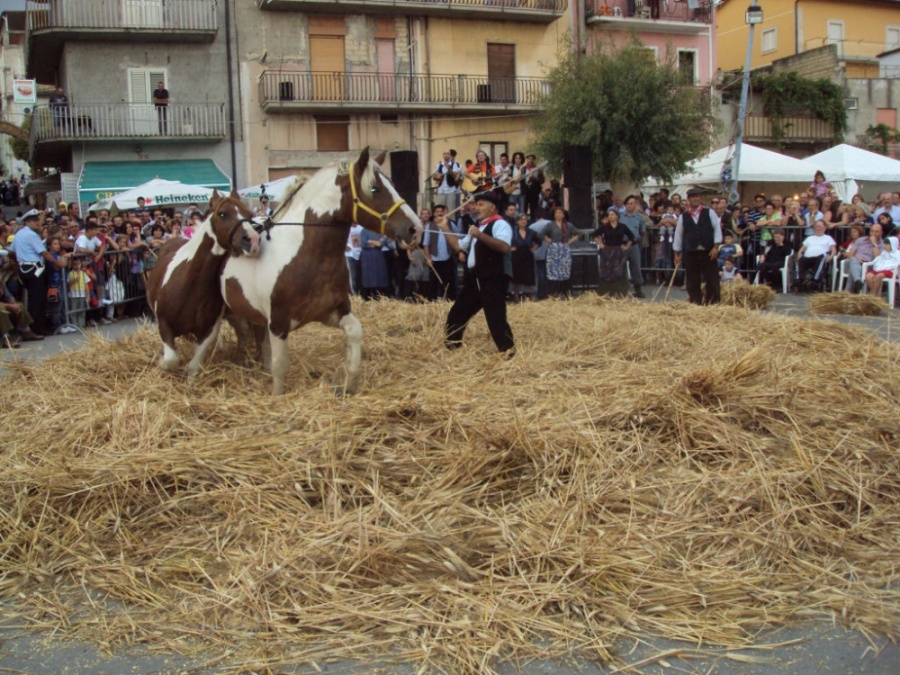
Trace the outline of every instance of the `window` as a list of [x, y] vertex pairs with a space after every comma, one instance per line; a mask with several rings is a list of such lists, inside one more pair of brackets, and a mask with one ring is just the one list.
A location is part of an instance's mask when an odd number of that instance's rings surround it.
[[843, 56], [844, 32], [844, 21], [833, 21], [829, 20], [827, 26], [827, 35], [826, 44], [836, 44], [838, 56]]
[[761, 46], [761, 53], [765, 54], [777, 51], [777, 28], [770, 28], [762, 31]]
[[886, 43], [885, 50], [892, 50], [900, 47], [900, 26], [886, 26]]
[[170, 88], [166, 68], [128, 68], [128, 101], [130, 105], [129, 122], [131, 126], [130, 133], [134, 135], [149, 135], [157, 133], [163, 133], [163, 127], [159, 125], [158, 115], [152, 100], [152, 93], [159, 82], [163, 82], [166, 89]]
[[501, 154], [508, 153], [508, 142], [501, 142], [483, 141], [479, 143], [479, 150], [484, 151], [488, 156], [492, 164], [497, 164]]
[[694, 86], [699, 84], [699, 76], [697, 51], [692, 49], [678, 49], [678, 75], [680, 84], [690, 86]]
[[349, 150], [349, 116], [333, 116], [315, 115], [317, 151], [322, 152], [345, 152]]

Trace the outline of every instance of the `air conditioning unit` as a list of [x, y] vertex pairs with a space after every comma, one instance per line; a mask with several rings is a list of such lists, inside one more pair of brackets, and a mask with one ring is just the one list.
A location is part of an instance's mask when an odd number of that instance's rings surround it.
[[858, 98], [845, 98], [844, 101], [845, 108], [848, 110], [857, 110], [859, 106], [858, 105]]
[[486, 103], [491, 102], [491, 84], [482, 84], [476, 86], [476, 95], [478, 103]]

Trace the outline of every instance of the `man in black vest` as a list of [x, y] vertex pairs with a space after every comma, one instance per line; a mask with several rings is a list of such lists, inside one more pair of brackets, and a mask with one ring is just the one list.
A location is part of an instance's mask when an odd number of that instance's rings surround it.
[[[467, 251], [465, 276], [463, 288], [450, 310], [447, 318], [445, 345], [452, 350], [461, 347], [463, 335], [468, 321], [483, 308], [490, 333], [499, 351], [508, 354], [514, 353], [514, 341], [512, 332], [507, 320], [506, 295], [511, 275], [511, 250], [512, 228], [499, 214], [500, 198], [492, 192], [482, 192], [474, 196], [475, 208], [479, 223], [470, 227], [466, 236], [457, 242], [455, 236], [448, 236], [447, 240], [454, 252]], [[443, 218], [437, 225], [447, 234], [452, 231]]]
[[[720, 300], [720, 282], [717, 262], [719, 246], [722, 241], [720, 221], [717, 214], [701, 204], [702, 189], [693, 188], [688, 191], [688, 205], [677, 221], [673, 242], [676, 271], [683, 258], [685, 273], [685, 284], [691, 304], [717, 304]], [[701, 285], [705, 282], [705, 295], [701, 291]]]

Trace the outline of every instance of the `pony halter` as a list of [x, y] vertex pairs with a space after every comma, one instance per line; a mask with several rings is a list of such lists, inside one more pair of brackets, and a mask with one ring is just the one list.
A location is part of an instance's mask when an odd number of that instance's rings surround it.
[[354, 223], [359, 223], [358, 216], [358, 209], [360, 208], [367, 213], [379, 219], [381, 224], [380, 234], [385, 234], [385, 229], [386, 223], [390, 217], [398, 208], [407, 203], [402, 199], [398, 199], [385, 213], [380, 213], [363, 202], [358, 197], [355, 178], [355, 168], [356, 164], [354, 161], [350, 166], [349, 171], [351, 192], [353, 207], [352, 217]]

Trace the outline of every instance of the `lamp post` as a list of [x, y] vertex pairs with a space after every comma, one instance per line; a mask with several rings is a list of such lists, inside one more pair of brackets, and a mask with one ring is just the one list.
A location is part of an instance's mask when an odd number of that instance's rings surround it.
[[737, 188], [740, 177], [740, 163], [749, 88], [752, 52], [755, 29], [756, 25], [763, 22], [763, 9], [757, 5], [757, 0], [752, 0], [745, 14], [745, 22], [749, 27], [749, 31], [745, 64], [743, 74], [741, 96], [738, 117], [738, 133], [736, 139], [732, 170], [732, 179], [729, 199], [732, 204], [739, 200]]

